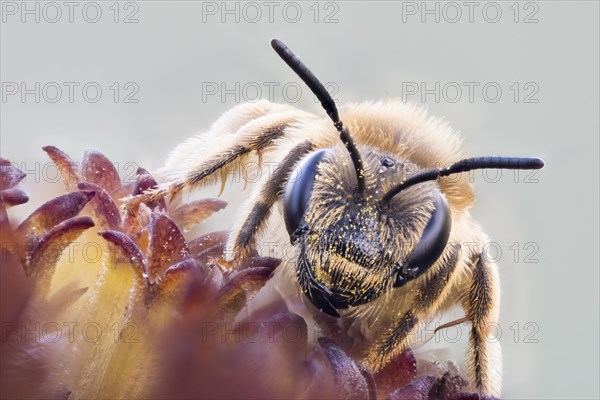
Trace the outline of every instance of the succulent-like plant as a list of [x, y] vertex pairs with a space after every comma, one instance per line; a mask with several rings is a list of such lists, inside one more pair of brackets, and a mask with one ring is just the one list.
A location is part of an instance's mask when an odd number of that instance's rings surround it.
[[475, 399], [479, 396], [461, 392], [468, 384], [455, 369], [438, 368], [416, 360], [410, 348], [374, 376], [360, 366], [331, 339], [323, 336], [314, 341], [303, 318], [291, 312], [280, 297], [252, 313], [242, 313], [250, 299], [263, 287], [281, 261], [253, 253], [231, 266], [221, 257], [227, 237], [226, 230], [185, 239], [189, 229], [227, 205], [218, 199], [197, 200], [176, 206], [160, 201], [139, 204], [135, 209], [119, 208], [119, 198], [157, 186], [153, 176], [140, 167], [135, 183], [122, 183], [112, 163], [99, 152], [86, 151], [80, 166], [62, 151], [50, 146], [43, 148], [60, 170], [68, 193], [47, 201], [15, 228], [8, 218], [7, 209], [28, 201], [27, 195], [16, 186], [26, 175], [7, 160], [0, 159], [1, 303], [2, 340], [1, 371], [3, 398], [280, 398]]

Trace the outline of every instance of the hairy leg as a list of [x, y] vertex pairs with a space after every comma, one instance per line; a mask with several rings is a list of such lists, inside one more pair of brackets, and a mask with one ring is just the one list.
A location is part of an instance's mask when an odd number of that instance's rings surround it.
[[416, 289], [417, 294], [410, 309], [400, 316], [395, 326], [387, 331], [381, 339], [377, 341], [369, 352], [366, 362], [366, 367], [372, 371], [378, 370], [403, 351], [406, 347], [410, 339], [410, 334], [417, 325], [435, 313], [446, 297], [452, 285], [452, 277], [460, 258], [460, 245], [454, 245], [443, 256], [434, 272], [423, 280]]
[[487, 259], [486, 255], [482, 253], [474, 261], [470, 286], [468, 294], [463, 300], [463, 305], [467, 317], [472, 323], [470, 334], [470, 344], [467, 359], [471, 375], [474, 379], [473, 385], [479, 393], [499, 397], [501, 389], [502, 357], [498, 340], [494, 335], [499, 313], [499, 280], [496, 266]]
[[[187, 141], [176, 148], [169, 158], [167, 165], [158, 172], [165, 182], [156, 189], [128, 200], [128, 204], [132, 206], [146, 201], [159, 199], [168, 196], [172, 198], [184, 189], [191, 190], [203, 184], [214, 184], [220, 176], [223, 185], [227, 175], [241, 170], [251, 155], [258, 155], [260, 160], [262, 152], [269, 150], [275, 140], [285, 136], [287, 127], [297, 121], [317, 118], [311, 114], [285, 106], [268, 103], [270, 108], [261, 102], [261, 106], [253, 114], [251, 106], [247, 105], [239, 106], [229, 112], [213, 125], [210, 131]], [[228, 130], [238, 128], [234, 135]], [[253, 116], [257, 118], [246, 121]], [[217, 135], [219, 140], [214, 140]]]
[[314, 145], [309, 141], [304, 141], [291, 149], [270, 176], [266, 176], [257, 187], [246, 202], [240, 215], [230, 234], [226, 249], [225, 258], [230, 261], [236, 258], [242, 257], [248, 253], [255, 243], [257, 237], [264, 227], [267, 220], [270, 215], [272, 207], [281, 196], [289, 177], [297, 163], [307, 154], [314, 149]]

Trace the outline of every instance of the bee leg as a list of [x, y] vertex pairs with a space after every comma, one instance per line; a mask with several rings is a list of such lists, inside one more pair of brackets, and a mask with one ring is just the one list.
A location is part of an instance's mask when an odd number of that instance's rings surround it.
[[410, 335], [418, 324], [434, 314], [445, 299], [453, 284], [453, 275], [460, 258], [460, 245], [454, 244], [444, 253], [436, 263], [434, 272], [423, 279], [415, 290], [416, 294], [413, 304], [407, 312], [400, 316], [397, 324], [387, 331], [368, 353], [365, 365], [370, 371], [377, 371], [402, 352], [406, 347], [410, 339]]
[[502, 362], [500, 344], [494, 335], [499, 313], [499, 280], [496, 265], [488, 260], [485, 254], [481, 253], [477, 257], [473, 267], [470, 286], [468, 294], [463, 300], [463, 304], [467, 317], [472, 323], [470, 334], [470, 344], [467, 358], [470, 372], [474, 379], [473, 383], [478, 393], [499, 397], [501, 389]]
[[256, 238], [264, 226], [270, 214], [272, 207], [282, 194], [286, 183], [295, 166], [300, 160], [304, 156], [313, 150], [314, 146], [310, 141], [307, 141], [295, 146], [291, 150], [279, 164], [270, 176], [265, 176], [265, 178], [257, 187], [247, 201], [241, 217], [234, 226], [232, 230], [226, 248], [225, 257], [229, 262], [235, 258], [242, 257], [247, 254], [256, 242]]
[[[240, 118], [228, 111], [227, 118], [223, 117], [206, 133], [188, 140], [176, 148], [169, 158], [164, 168], [160, 170], [158, 175], [165, 178], [166, 183], [161, 185], [155, 190], [131, 199], [130, 204], [170, 196], [171, 198], [184, 189], [193, 189], [202, 184], [214, 184], [220, 176], [223, 188], [227, 175], [242, 170], [247, 160], [253, 153], [258, 155], [261, 161], [261, 152], [273, 145], [273, 141], [284, 136], [287, 127], [296, 121], [316, 118], [311, 114], [285, 106], [272, 104], [273, 110], [263, 115], [257, 111], [256, 118], [245, 122], [246, 118], [250, 118], [253, 114], [247, 109], [240, 123]], [[238, 128], [236, 134], [231, 134], [228, 130]], [[216, 136], [220, 137], [218, 141], [214, 141]]]
[[[221, 148], [220, 143], [222, 141], [228, 143], [236, 139], [236, 135], [247, 124], [268, 115], [292, 111], [292, 107], [285, 105], [271, 103], [265, 100], [261, 100], [254, 103], [243, 103], [223, 113], [212, 125], [208, 131], [194, 136], [186, 140], [175, 148], [168, 157], [164, 167], [162, 169], [166, 173], [177, 169], [195, 159], [204, 158]], [[219, 143], [215, 143], [217, 137]]]

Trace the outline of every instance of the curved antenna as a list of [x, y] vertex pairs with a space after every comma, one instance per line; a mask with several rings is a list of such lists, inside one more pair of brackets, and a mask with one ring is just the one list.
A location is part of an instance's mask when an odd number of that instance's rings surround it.
[[356, 172], [358, 184], [358, 193], [364, 192], [365, 186], [364, 168], [362, 159], [358, 150], [348, 131], [343, 125], [339, 117], [338, 111], [334, 101], [323, 85], [309, 69], [284, 43], [277, 39], [273, 39], [271, 42], [272, 47], [283, 60], [304, 82], [320, 101], [322, 106], [327, 113], [340, 135], [340, 138], [349, 152]]
[[420, 183], [437, 179], [437, 178], [478, 169], [516, 169], [520, 170], [541, 169], [544, 165], [544, 161], [539, 158], [498, 157], [478, 157], [474, 158], [469, 158], [461, 160], [453, 164], [449, 167], [441, 169], [426, 169], [419, 172], [389, 190], [383, 197], [382, 201], [388, 201], [403, 190]]

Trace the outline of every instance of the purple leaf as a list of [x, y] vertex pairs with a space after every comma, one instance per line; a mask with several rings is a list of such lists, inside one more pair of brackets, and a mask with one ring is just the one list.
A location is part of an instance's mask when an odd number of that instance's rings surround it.
[[170, 218], [163, 214], [157, 213], [153, 213], [150, 228], [150, 241], [148, 246], [147, 257], [148, 261], [147, 265], [148, 269], [148, 275], [150, 283], [154, 283], [161, 277], [168, 267], [177, 263], [189, 257], [189, 251], [184, 238], [176, 224]]
[[253, 256], [255, 257], [244, 258], [235, 269], [241, 270], [251, 268], [257, 268], [262, 267], [271, 269], [272, 271], [281, 264], [282, 259], [272, 258], [273, 257]]
[[121, 187], [121, 183], [118, 172], [113, 164], [109, 159], [99, 152], [93, 150], [89, 150], [84, 153], [81, 169], [82, 180], [96, 184], [104, 189], [111, 194], [117, 191]]
[[0, 191], [0, 202], [1, 202], [8, 207], [19, 205], [25, 203], [29, 200], [27, 193], [20, 189], [16, 188], [12, 188], [6, 190]]
[[215, 303], [218, 305], [217, 310], [224, 314], [230, 315], [238, 312], [246, 303], [247, 297], [256, 293], [267, 281], [271, 277], [272, 271], [270, 268], [259, 267], [255, 268], [243, 270], [234, 275], [221, 289], [215, 297]]
[[401, 353], [387, 364], [380, 370], [375, 373], [375, 379], [377, 383], [377, 389], [380, 398], [383, 398], [388, 394], [395, 389], [403, 386], [411, 382], [415, 379], [417, 372], [416, 360], [411, 349], [408, 348]]
[[388, 395], [387, 400], [428, 400], [428, 394], [436, 378], [432, 376], [427, 376], [412, 382], [394, 391]]
[[[138, 176], [133, 189], [132, 195], [135, 196], [139, 195], [143, 193], [147, 190], [156, 188], [157, 184], [156, 180], [152, 177], [148, 171], [140, 167], [137, 171]], [[144, 202], [152, 211], [157, 207], [162, 210], [166, 209], [166, 204], [164, 198], [160, 198], [159, 200], [156, 200]]]
[[92, 219], [86, 216], [70, 218], [60, 223], [43, 235], [25, 264], [25, 271], [28, 276], [35, 276], [38, 293], [43, 297], [47, 294], [55, 267], [61, 256], [63, 251], [86, 230], [94, 226]]
[[320, 337], [318, 341], [325, 355], [329, 360], [331, 364], [333, 372], [333, 377], [335, 388], [335, 394], [343, 398], [361, 398], [365, 399], [369, 398], [370, 392], [370, 388], [361, 370], [353, 360], [331, 339], [324, 337]]
[[122, 232], [110, 230], [98, 232], [98, 234], [103, 238], [114, 246], [113, 249], [112, 259], [113, 263], [128, 263], [140, 273], [140, 279], [146, 274], [146, 268], [145, 259], [143, 254], [135, 242], [128, 236]]
[[17, 168], [10, 164], [6, 165], [0, 165], [0, 190], [4, 190], [9, 189], [17, 185], [20, 181], [26, 177], [26, 174], [21, 171]]
[[229, 231], [222, 231], [212, 232], [198, 237], [188, 242], [188, 247], [191, 255], [196, 256], [208, 249], [218, 245], [225, 244], [227, 240]]
[[81, 190], [90, 191], [96, 193], [90, 203], [94, 214], [99, 221], [99, 226], [112, 229], [116, 229], [120, 227], [121, 223], [121, 219], [118, 207], [117, 207], [112, 198], [103, 188], [95, 184], [87, 182], [80, 182], [77, 187]]
[[468, 382], [463, 378], [458, 375], [453, 375], [449, 372], [446, 372], [443, 376], [439, 377], [433, 384], [429, 392], [429, 400], [446, 400], [448, 397], [459, 393], [462, 388], [467, 386]]
[[94, 192], [90, 191], [78, 191], [57, 197], [45, 203], [37, 209], [18, 227], [18, 231], [22, 234], [29, 236], [30, 234], [39, 235], [52, 228], [62, 222], [77, 215], [94, 196]]
[[82, 180], [78, 170], [78, 165], [65, 153], [61, 150], [53, 146], [46, 146], [42, 148], [57, 166], [61, 174], [67, 190], [74, 190], [78, 182]]
[[190, 202], [183, 205], [170, 212], [169, 214], [173, 221], [184, 230], [190, 229], [195, 225], [203, 221], [214, 213], [224, 208], [227, 204], [225, 201], [217, 199], [203, 199]]

